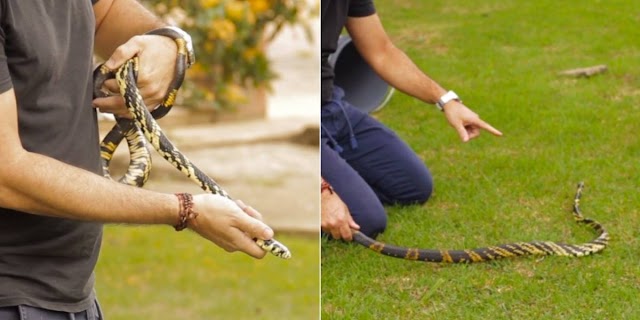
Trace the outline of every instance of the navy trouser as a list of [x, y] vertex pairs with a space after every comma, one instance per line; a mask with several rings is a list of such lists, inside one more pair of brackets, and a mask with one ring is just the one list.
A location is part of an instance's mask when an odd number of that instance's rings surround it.
[[344, 92], [335, 86], [331, 102], [323, 104], [321, 112], [321, 175], [334, 189], [347, 206], [355, 222], [362, 227], [360, 231], [373, 238], [386, 229], [387, 219], [383, 204], [413, 204], [426, 202], [432, 193], [433, 185], [431, 174], [420, 158], [392, 131], [378, 121], [343, 100]]
[[9, 307], [0, 307], [0, 320], [104, 320], [99, 305], [97, 302], [89, 309], [84, 311], [73, 313], [54, 311], [24, 305]]

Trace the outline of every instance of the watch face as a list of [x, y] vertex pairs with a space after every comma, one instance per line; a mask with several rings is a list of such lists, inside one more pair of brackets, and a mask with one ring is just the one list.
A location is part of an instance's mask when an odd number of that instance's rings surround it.
[[453, 100], [455, 100], [459, 102], [461, 102], [461, 101], [455, 92], [451, 91], [449, 91], [443, 95], [436, 103], [436, 106], [442, 111], [444, 111], [444, 105]]

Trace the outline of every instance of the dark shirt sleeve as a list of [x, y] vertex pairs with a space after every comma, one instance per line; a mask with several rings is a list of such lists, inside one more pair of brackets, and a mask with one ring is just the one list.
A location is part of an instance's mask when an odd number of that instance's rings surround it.
[[12, 84], [7, 62], [7, 58], [5, 52], [5, 34], [3, 29], [0, 25], [0, 94], [5, 92], [12, 88]]
[[348, 12], [348, 16], [353, 17], [363, 17], [371, 15], [376, 12], [373, 0], [351, 0]]

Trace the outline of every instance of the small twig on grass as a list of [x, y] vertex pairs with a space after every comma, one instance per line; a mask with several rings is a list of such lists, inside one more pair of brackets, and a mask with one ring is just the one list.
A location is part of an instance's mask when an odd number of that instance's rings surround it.
[[606, 65], [598, 65], [594, 66], [581, 68], [571, 69], [560, 72], [559, 75], [579, 78], [580, 77], [590, 77], [594, 75], [606, 72], [608, 68], [607, 67]]

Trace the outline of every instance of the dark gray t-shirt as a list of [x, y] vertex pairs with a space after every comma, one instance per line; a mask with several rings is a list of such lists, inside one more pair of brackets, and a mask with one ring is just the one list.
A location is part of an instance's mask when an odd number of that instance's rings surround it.
[[348, 17], [365, 17], [375, 14], [376, 10], [374, 5], [373, 0], [322, 0], [321, 3], [321, 99], [322, 104], [330, 100], [333, 88], [334, 71], [329, 62], [329, 56], [336, 51], [340, 34], [346, 23]]
[[[92, 104], [92, 59], [95, 23], [91, 0], [0, 0], [0, 93], [6, 93], [11, 87], [15, 91], [18, 108], [19, 134], [23, 147], [28, 151], [45, 155], [75, 166], [100, 174], [97, 119]], [[0, 208], [0, 306], [23, 304], [55, 310], [74, 312], [86, 309], [93, 303], [94, 269], [100, 248], [102, 224], [39, 216]]]

